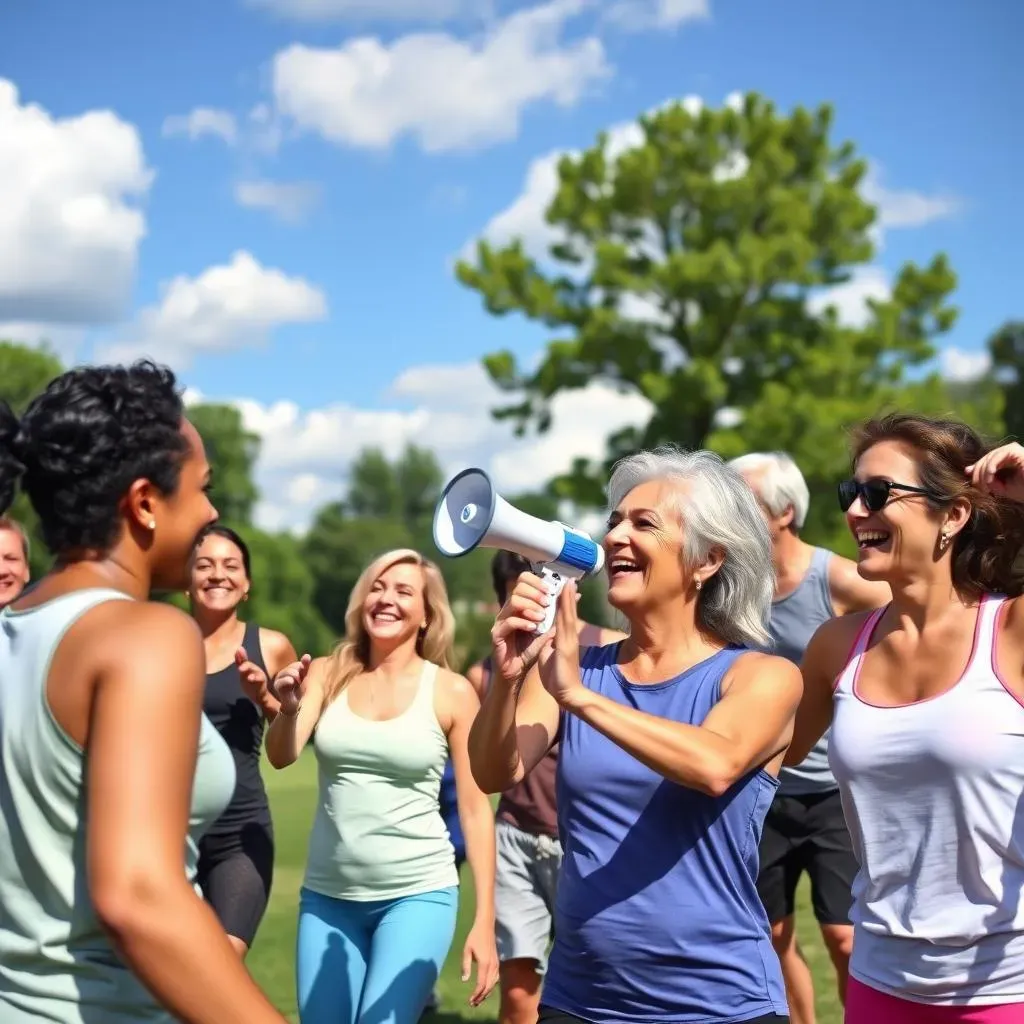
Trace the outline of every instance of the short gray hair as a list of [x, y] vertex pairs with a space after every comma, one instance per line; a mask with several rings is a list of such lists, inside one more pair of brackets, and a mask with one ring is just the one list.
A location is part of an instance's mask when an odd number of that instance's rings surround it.
[[793, 508], [793, 523], [797, 531], [803, 527], [808, 512], [810, 500], [809, 490], [804, 477], [796, 463], [787, 453], [781, 451], [749, 453], [731, 460], [728, 464], [739, 473], [763, 473], [755, 488], [764, 504], [773, 516], [782, 516], [788, 508]]
[[704, 560], [714, 546], [725, 550], [723, 565], [705, 584], [698, 598], [698, 620], [703, 627], [728, 643], [763, 649], [773, 645], [767, 626], [774, 592], [774, 572], [768, 528], [752, 491], [742, 476], [711, 451], [684, 451], [672, 446], [662, 446], [623, 458], [614, 466], [608, 485], [608, 502], [613, 510], [635, 487], [650, 481], [664, 481], [674, 486], [676, 503], [683, 523], [683, 563], [691, 565]]

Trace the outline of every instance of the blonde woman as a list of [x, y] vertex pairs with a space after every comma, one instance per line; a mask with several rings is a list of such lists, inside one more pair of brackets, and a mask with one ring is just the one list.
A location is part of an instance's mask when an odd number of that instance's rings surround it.
[[273, 685], [281, 707], [266, 737], [269, 761], [278, 769], [295, 762], [311, 735], [318, 763], [319, 797], [301, 893], [297, 945], [297, 988], [301, 1024], [355, 1024], [366, 1021], [413, 1024], [421, 1014], [449, 951], [456, 923], [458, 884], [454, 851], [438, 807], [440, 782], [449, 753], [454, 764], [460, 816], [476, 890], [476, 916], [462, 952], [462, 978], [468, 981], [472, 962], [477, 961], [477, 982], [469, 1001], [477, 1006], [495, 986], [498, 974], [493, 901], [495, 863], [494, 820], [489, 801], [472, 779], [467, 748], [469, 730], [480, 704], [468, 680], [449, 669], [454, 625], [443, 579], [436, 566], [411, 549], [382, 554], [364, 571], [353, 589], [346, 615], [346, 635], [330, 657], [300, 660], [278, 674]]

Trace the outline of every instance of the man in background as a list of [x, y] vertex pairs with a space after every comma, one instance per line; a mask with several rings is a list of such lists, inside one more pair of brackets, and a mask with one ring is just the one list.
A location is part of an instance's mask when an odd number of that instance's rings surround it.
[[0, 610], [17, 599], [30, 580], [29, 562], [29, 542], [27, 534], [23, 527], [15, 520], [6, 516], [0, 516]]
[[[542, 978], [547, 962], [558, 877], [563, 853], [558, 837], [555, 788], [558, 750], [556, 743], [543, 760], [520, 782], [501, 795], [496, 814], [496, 841], [497, 857], [495, 890], [496, 934], [500, 965], [500, 1024], [536, 1024]], [[530, 563], [519, 555], [499, 550], [492, 560], [492, 583], [499, 606], [504, 604], [521, 573], [532, 570]], [[583, 622], [579, 632], [581, 647], [608, 645], [624, 638], [625, 634]], [[489, 656], [470, 668], [466, 675], [483, 700], [492, 673]]]
[[[792, 1024], [815, 1024], [813, 980], [796, 941], [794, 916], [796, 887], [804, 871], [809, 875], [813, 909], [836, 972], [840, 1001], [844, 1001], [854, 931], [849, 916], [852, 904], [851, 887], [858, 868], [845, 819], [837, 783], [828, 765], [828, 732], [800, 765], [780, 770], [780, 786], [765, 821], [760, 849], [759, 891], [772, 927], [772, 937], [785, 979]], [[775, 643], [774, 652], [799, 664], [808, 643], [820, 624], [834, 616], [880, 607], [892, 599], [888, 584], [863, 580], [851, 560], [805, 542], [799, 535], [809, 508], [809, 491], [803, 475], [790, 456], [781, 452], [747, 454], [729, 463], [746, 479], [755, 494], [770, 530], [776, 584], [769, 628]]]

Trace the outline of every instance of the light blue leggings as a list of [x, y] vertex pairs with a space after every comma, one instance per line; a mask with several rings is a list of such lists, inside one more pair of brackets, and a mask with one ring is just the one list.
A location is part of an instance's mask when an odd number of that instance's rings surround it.
[[454, 935], [458, 903], [457, 886], [395, 899], [369, 902], [336, 899], [302, 888], [300, 892], [296, 977], [300, 1024], [416, 1024], [443, 966]]

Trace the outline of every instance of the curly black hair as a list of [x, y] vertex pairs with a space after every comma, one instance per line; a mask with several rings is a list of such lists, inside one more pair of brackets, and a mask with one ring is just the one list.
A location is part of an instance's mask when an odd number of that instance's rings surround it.
[[208, 536], [217, 536], [227, 539], [236, 546], [241, 554], [245, 576], [251, 580], [251, 556], [249, 547], [239, 534], [228, 526], [216, 522], [210, 524], [203, 529], [198, 536], [194, 546], [196, 552]]
[[118, 504], [133, 481], [145, 477], [166, 495], [175, 491], [189, 446], [181, 431], [185, 408], [172, 371], [147, 360], [128, 366], [90, 366], [75, 368], [56, 378], [31, 403], [19, 421], [7, 404], [0, 401], [0, 513], [10, 507], [19, 478], [38, 516], [43, 540], [56, 557], [79, 551], [108, 552], [117, 540], [120, 528]]

